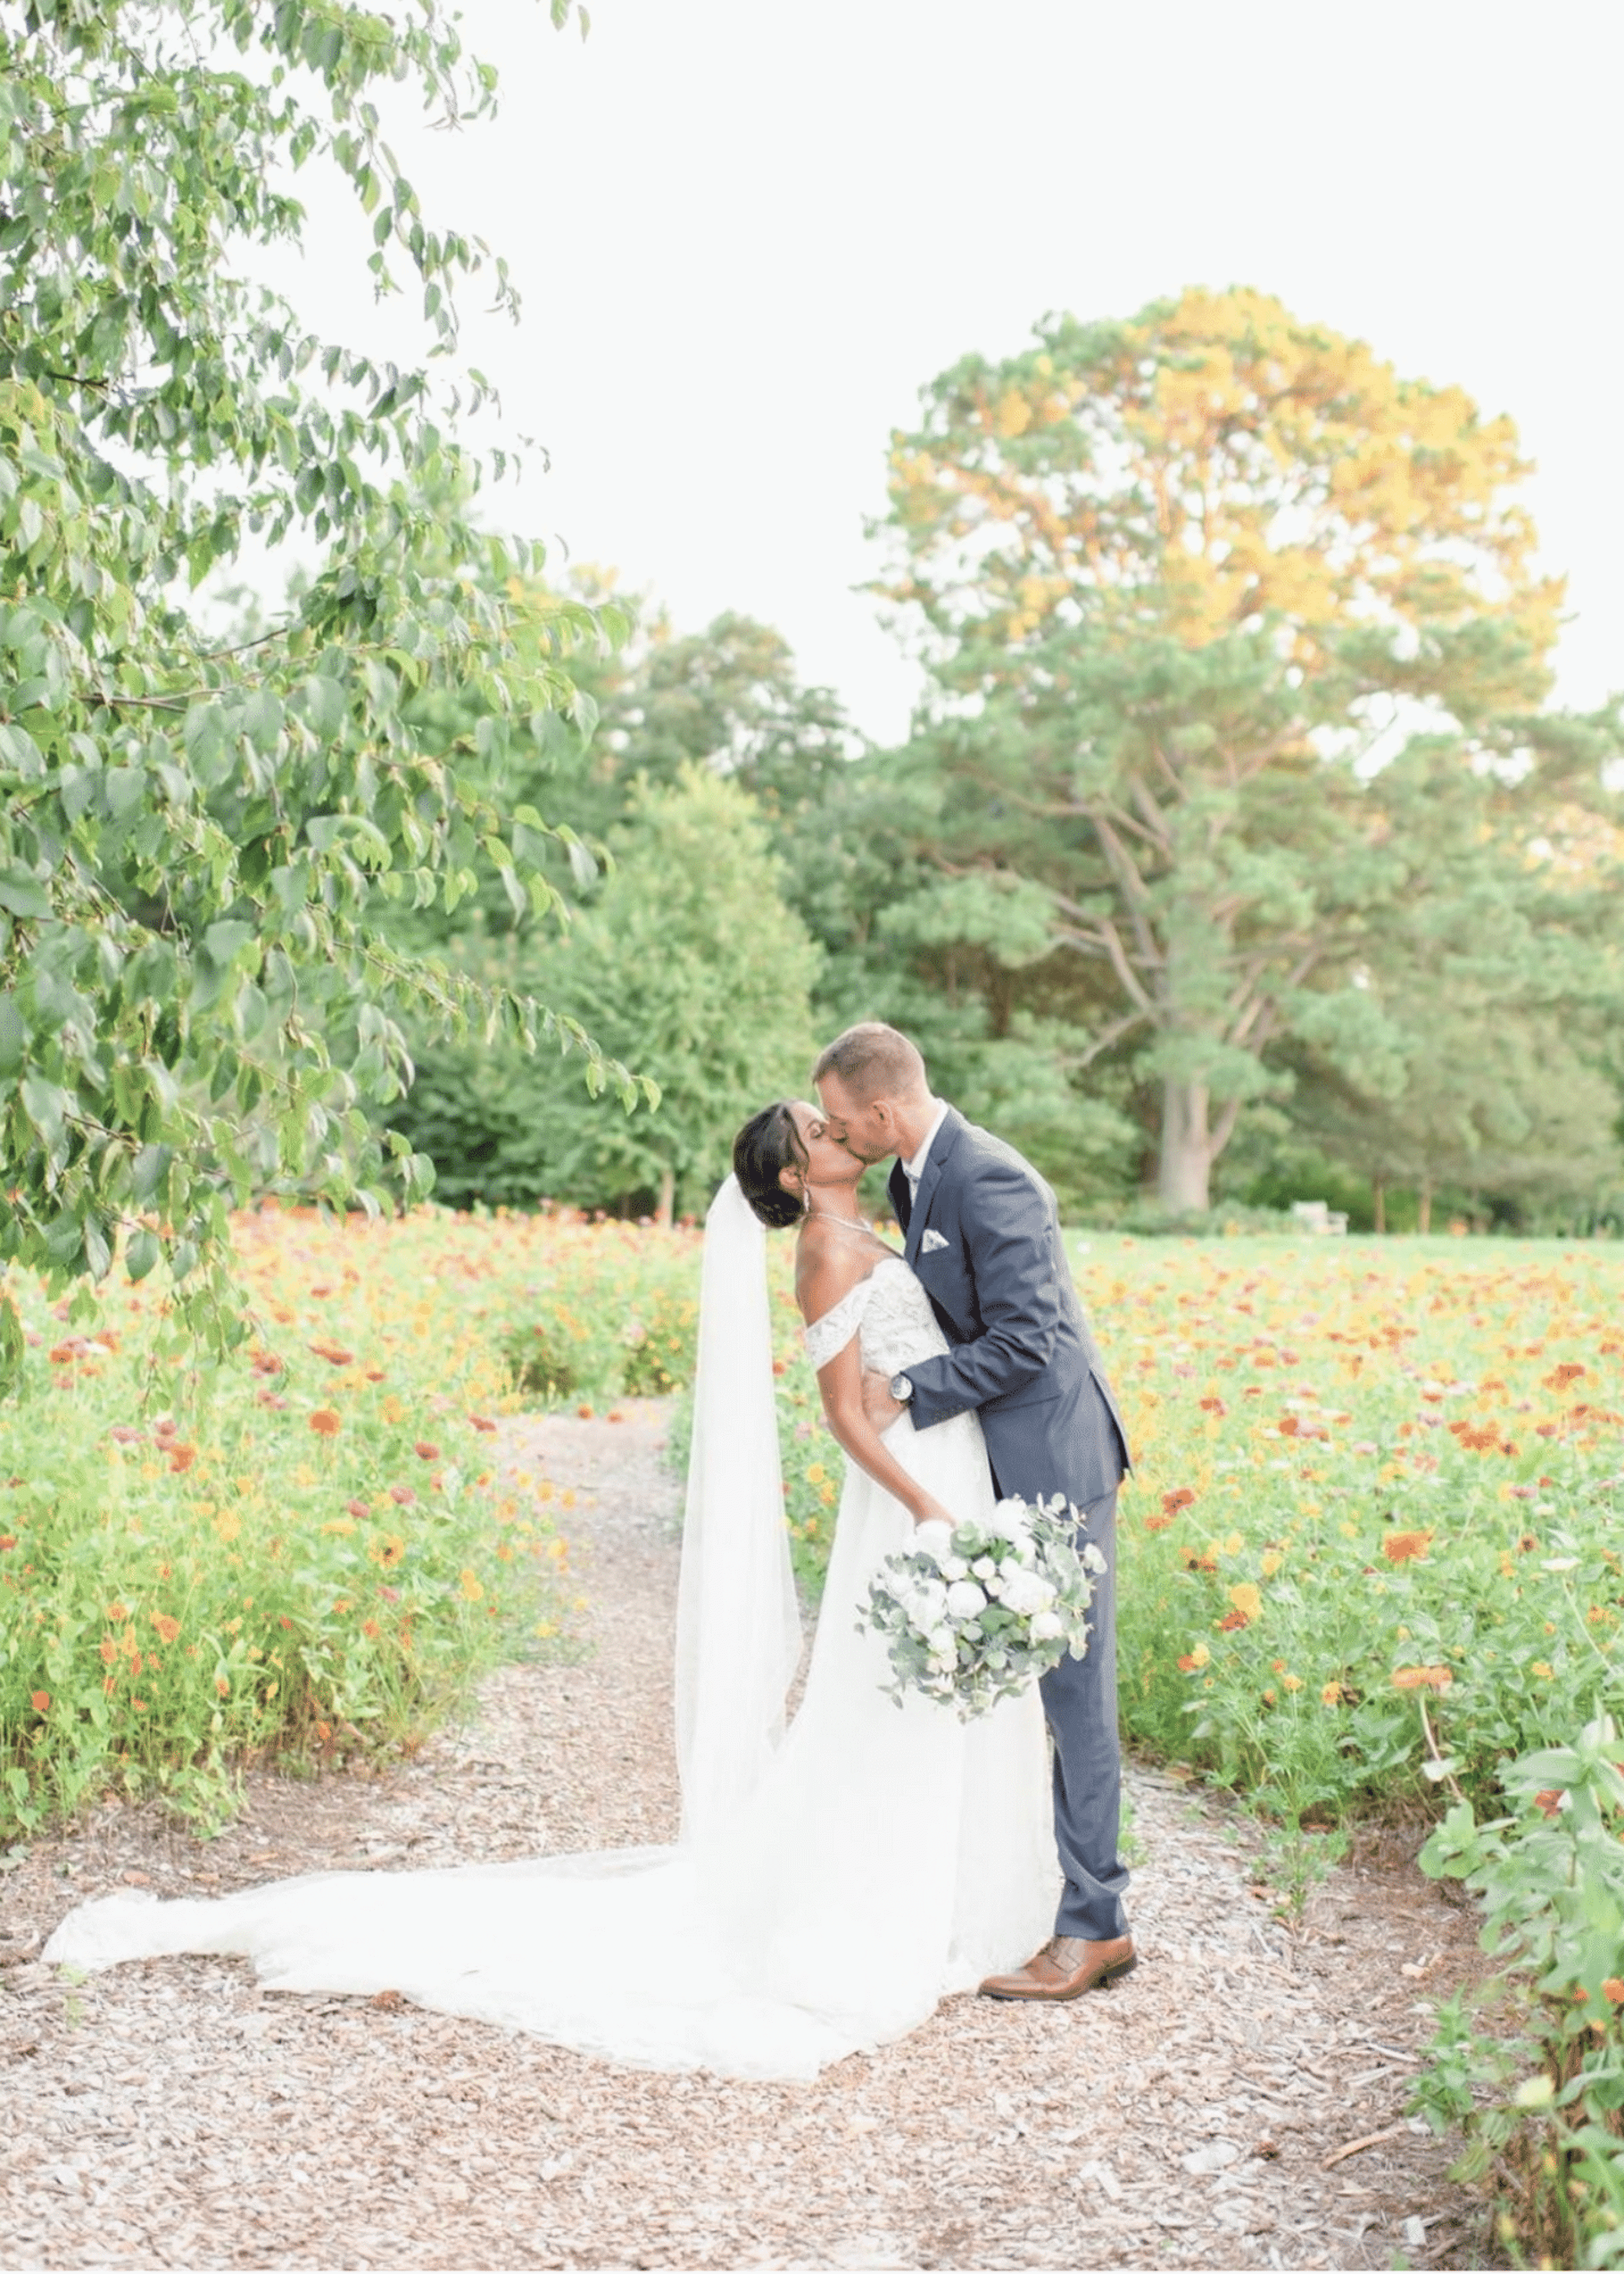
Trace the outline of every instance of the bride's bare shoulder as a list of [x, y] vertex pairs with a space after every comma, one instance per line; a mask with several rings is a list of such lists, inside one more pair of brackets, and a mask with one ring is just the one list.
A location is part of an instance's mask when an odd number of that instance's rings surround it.
[[892, 1253], [876, 1239], [860, 1239], [838, 1224], [812, 1216], [803, 1225], [797, 1236], [796, 1295], [804, 1319], [810, 1321], [825, 1314]]

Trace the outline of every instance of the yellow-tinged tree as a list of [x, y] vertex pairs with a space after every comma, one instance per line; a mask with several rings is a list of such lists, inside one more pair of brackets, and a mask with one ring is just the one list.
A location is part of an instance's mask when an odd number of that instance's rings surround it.
[[1598, 734], [1568, 734], [1541, 712], [1562, 588], [1535, 568], [1535, 529], [1517, 490], [1526, 469], [1509, 419], [1484, 419], [1463, 391], [1403, 379], [1364, 345], [1303, 322], [1263, 293], [1191, 290], [1119, 323], [1046, 319], [1031, 350], [998, 363], [969, 357], [924, 390], [922, 425], [892, 444], [893, 599], [914, 613], [936, 686], [911, 758], [941, 782], [934, 854], [944, 869], [1018, 875], [1048, 892], [1055, 947], [1099, 960], [1114, 978], [1121, 1013], [1094, 1039], [1101, 1050], [1131, 1039], [1161, 1096], [1159, 1191], [1170, 1207], [1205, 1206], [1210, 1171], [1246, 1100], [1268, 1088], [1267, 1046], [1303, 1026], [1340, 1025], [1348, 1050], [1390, 1050], [1358, 983], [1361, 942], [1394, 900], [1424, 887], [1384, 805], [1382, 757], [1421, 726], [1445, 796], [1448, 773], [1519, 755], [1499, 772], [1523, 837], [1535, 800], [1597, 795]]

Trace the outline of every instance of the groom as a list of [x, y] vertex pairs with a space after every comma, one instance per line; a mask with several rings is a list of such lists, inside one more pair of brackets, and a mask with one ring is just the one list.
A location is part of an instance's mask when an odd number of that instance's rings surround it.
[[998, 1493], [1031, 1501], [1060, 1494], [1084, 1512], [1087, 1536], [1104, 1554], [1107, 1570], [1096, 1577], [1090, 1647], [1081, 1661], [1066, 1656], [1039, 1683], [1054, 1746], [1054, 1823], [1065, 1884], [1053, 1939], [1019, 1971], [983, 1983], [982, 1994], [1005, 1999], [1064, 2001], [1129, 1971], [1137, 1962], [1122, 1900], [1129, 1878], [1117, 1853], [1121, 1786], [1115, 1693], [1114, 1519], [1117, 1487], [1129, 1464], [1124, 1431], [1066, 1261], [1055, 1201], [1046, 1185], [1016, 1152], [932, 1095], [918, 1049], [892, 1028], [874, 1021], [853, 1027], [824, 1049], [813, 1073], [829, 1134], [867, 1163], [896, 1156], [888, 1189], [906, 1239], [905, 1258], [921, 1279], [952, 1349], [891, 1377], [865, 1375], [869, 1419], [883, 1431], [907, 1405], [918, 1429], [971, 1408], [978, 1411]]

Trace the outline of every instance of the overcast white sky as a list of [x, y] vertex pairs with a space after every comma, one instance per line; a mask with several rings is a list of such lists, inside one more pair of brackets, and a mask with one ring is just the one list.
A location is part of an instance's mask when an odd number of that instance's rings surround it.
[[[502, 117], [455, 136], [404, 129], [396, 147], [432, 218], [486, 236], [508, 255], [525, 302], [522, 326], [470, 321], [466, 351], [502, 388], [506, 428], [538, 438], [550, 453], [500, 514], [663, 600], [684, 631], [732, 606], [779, 626], [810, 679], [835, 685], [867, 732], [889, 740], [904, 729], [914, 678], [857, 584], [874, 568], [862, 520], [883, 508], [884, 448], [926, 380], [966, 350], [1012, 351], [1045, 310], [1122, 315], [1186, 283], [1257, 285], [1303, 316], [1366, 339], [1405, 374], [1464, 385], [1486, 413], [1510, 412], [1538, 470], [1530, 490], [1547, 565], [1570, 577], [1559, 694], [1586, 704], [1624, 684], [1624, 461], [1618, 94], [1624, 62], [1624, 9], [1578, 0], [594, 0], [591, 38], [553, 34], [540, 0], [467, 0], [468, 43], [501, 66]], [[419, 359], [420, 331], [366, 303], [363, 234], [339, 201], [303, 181], [316, 222], [295, 297], [332, 335]]]

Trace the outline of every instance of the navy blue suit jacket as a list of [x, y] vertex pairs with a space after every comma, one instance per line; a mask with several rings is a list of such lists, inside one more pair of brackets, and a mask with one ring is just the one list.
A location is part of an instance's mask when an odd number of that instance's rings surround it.
[[948, 1354], [908, 1366], [914, 1426], [924, 1428], [969, 1408], [979, 1412], [997, 1489], [1030, 1500], [1059, 1493], [1082, 1507], [1113, 1490], [1129, 1465], [1125, 1431], [1068, 1265], [1054, 1194], [1037, 1171], [1010, 1147], [949, 1108], [929, 1153], [915, 1201], [900, 1159], [892, 1171], [888, 1190], [906, 1238], [905, 1256], [925, 1286], [951, 1347]]

